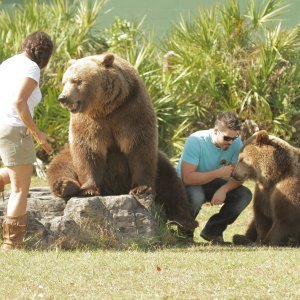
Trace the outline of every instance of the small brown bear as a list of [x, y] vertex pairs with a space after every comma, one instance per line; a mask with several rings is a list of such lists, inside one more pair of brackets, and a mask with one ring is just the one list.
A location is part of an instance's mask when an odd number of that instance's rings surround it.
[[276, 137], [270, 135], [263, 130], [258, 132], [248, 139], [240, 153], [238, 161], [232, 175], [237, 180], [243, 181], [249, 178], [256, 181], [253, 206], [254, 210], [254, 219], [246, 232], [246, 236], [236, 235], [232, 238], [235, 244], [245, 244], [255, 242], [256, 244], [276, 246], [286, 246], [292, 243], [296, 245], [300, 245], [300, 149], [293, 147], [286, 142]]
[[58, 99], [63, 107], [70, 111], [69, 146], [58, 154], [50, 163], [47, 174], [50, 187], [53, 193], [60, 197], [67, 199], [74, 196], [135, 194], [156, 193], [155, 201], [163, 205], [168, 219], [180, 223], [185, 230], [193, 230], [198, 225], [191, 216], [188, 202], [181, 181], [177, 178], [176, 171], [164, 154], [158, 151], [157, 126], [156, 116], [149, 96], [143, 82], [131, 64], [116, 55], [106, 54], [86, 57], [75, 61], [66, 71], [63, 77], [63, 90]]

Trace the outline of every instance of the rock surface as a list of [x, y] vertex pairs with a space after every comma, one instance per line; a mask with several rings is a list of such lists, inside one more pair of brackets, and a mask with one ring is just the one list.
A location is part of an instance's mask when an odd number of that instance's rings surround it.
[[[71, 198], [66, 204], [64, 200], [51, 194], [49, 188], [34, 188], [30, 190], [28, 200], [28, 223], [26, 237], [26, 245], [31, 248], [48, 249], [55, 247], [59, 247], [67, 249], [74, 249], [86, 245], [120, 247], [134, 241], [146, 242], [152, 242], [157, 238], [159, 231], [158, 225], [151, 213], [151, 208], [153, 200], [153, 196], [137, 197], [129, 195], [112, 196], [102, 197], [98, 196], [81, 198], [77, 197]], [[0, 203], [0, 215], [1, 225], [6, 210], [8, 195], [6, 195], [5, 201]]]

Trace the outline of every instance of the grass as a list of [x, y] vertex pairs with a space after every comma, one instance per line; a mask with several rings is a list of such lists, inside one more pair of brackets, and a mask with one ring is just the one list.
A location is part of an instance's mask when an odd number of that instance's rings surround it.
[[[17, 251], [0, 255], [0, 262], [2, 270], [0, 277], [0, 291], [1, 299], [173, 299], [300, 299], [300, 253], [298, 248], [244, 247], [231, 247], [212, 246], [204, 242], [199, 236], [199, 232], [209, 217], [220, 208], [205, 205], [198, 217], [200, 225], [195, 234], [196, 244], [179, 244], [173, 247], [166, 247], [148, 250], [134, 246], [124, 251], [109, 250], [63, 251], [58, 249], [51, 251]], [[251, 207], [248, 207], [233, 225], [229, 226], [225, 233], [225, 239], [229, 241], [234, 233], [243, 233], [252, 217]], [[44, 182], [37, 181], [36, 185], [45, 186]]]
[[247, 248], [207, 246], [202, 244], [183, 248], [164, 249], [148, 252], [137, 250], [115, 251], [106, 251], [102, 250], [94, 251], [66, 252], [62, 251], [40, 252], [25, 252], [21, 251], [0, 255], [0, 261], [2, 268], [0, 293], [2, 299], [35, 299], [39, 298], [52, 299], [296, 299], [300, 299], [299, 284], [299, 251], [294, 249]]

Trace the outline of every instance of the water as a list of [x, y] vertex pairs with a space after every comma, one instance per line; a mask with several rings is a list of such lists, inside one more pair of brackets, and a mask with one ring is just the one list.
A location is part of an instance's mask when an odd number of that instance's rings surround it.
[[[111, 25], [116, 15], [117, 16], [131, 20], [141, 21], [145, 16], [144, 27], [146, 29], [152, 31], [157, 35], [165, 34], [173, 24], [179, 21], [181, 15], [186, 18], [193, 15], [197, 10], [210, 8], [217, 4], [221, 5], [226, 2], [223, 0], [108, 0], [103, 9], [98, 19], [98, 27], [103, 28]], [[291, 27], [300, 24], [300, 0], [286, 0], [285, 3], [291, 5], [282, 16], [282, 23], [283, 27]], [[23, 2], [20, 0], [3, 0], [0, 7], [11, 8], [12, 4]], [[242, 8], [252, 0], [239, 0]], [[256, 0], [257, 3], [260, 3], [264, 0]]]
[[[226, 2], [223, 0], [108, 0], [102, 12], [109, 11], [107, 14], [103, 14], [100, 16], [98, 21], [99, 27], [104, 27], [107, 25], [112, 23], [115, 16], [117, 16], [131, 20], [142, 20], [143, 17], [146, 16], [144, 27], [155, 32], [158, 35], [165, 33], [169, 30], [172, 25], [180, 20], [180, 15], [186, 17], [191, 16], [200, 9], [207, 9], [212, 7], [217, 4], [222, 5]], [[300, 23], [300, 0], [286, 0], [286, 4], [290, 6], [282, 16], [282, 20], [277, 20], [282, 22], [283, 27], [292, 27]], [[240, 0], [242, 12], [246, 4], [250, 3], [250, 0]], [[257, 3], [261, 3], [263, 0], [256, 0]]]

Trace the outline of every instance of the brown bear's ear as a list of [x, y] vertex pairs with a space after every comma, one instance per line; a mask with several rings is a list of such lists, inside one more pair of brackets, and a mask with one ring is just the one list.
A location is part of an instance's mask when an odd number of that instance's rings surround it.
[[267, 131], [263, 130], [259, 131], [258, 131], [256, 135], [255, 144], [259, 146], [266, 145], [270, 144], [269, 143], [269, 137]]
[[103, 59], [102, 64], [106, 67], [108, 67], [112, 66], [112, 65], [114, 61], [114, 55], [110, 53], [109, 53], [105, 55]]
[[76, 59], [71, 59], [69, 60], [67, 65], [70, 66], [75, 63]]

